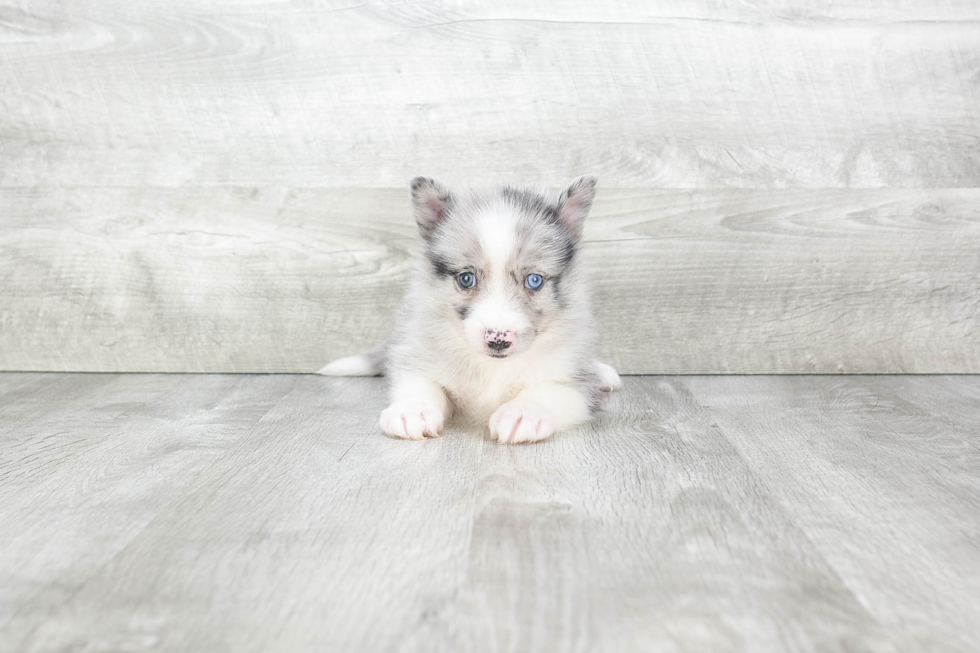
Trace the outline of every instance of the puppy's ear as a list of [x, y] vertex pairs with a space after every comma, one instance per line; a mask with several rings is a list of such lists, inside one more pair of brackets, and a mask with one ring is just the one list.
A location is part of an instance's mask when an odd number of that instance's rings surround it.
[[564, 226], [577, 242], [581, 237], [583, 229], [584, 221], [588, 214], [595, 194], [597, 179], [594, 175], [585, 175], [575, 179], [559, 195], [557, 206], [559, 216]]
[[416, 221], [421, 234], [426, 240], [431, 237], [439, 223], [445, 218], [453, 203], [454, 199], [451, 193], [439, 183], [430, 178], [424, 177], [415, 177], [411, 183], [411, 195]]

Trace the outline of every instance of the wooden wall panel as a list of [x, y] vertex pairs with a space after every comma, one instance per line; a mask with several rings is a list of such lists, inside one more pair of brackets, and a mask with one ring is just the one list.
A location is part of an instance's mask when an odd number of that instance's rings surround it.
[[456, 184], [494, 179], [554, 185], [583, 172], [598, 173], [603, 186], [587, 249], [603, 328], [603, 355], [628, 372], [977, 372], [977, 190], [980, 184], [980, 7], [974, 0], [681, 2], [383, 2], [235, 0], [77, 0], [67, 4], [22, 0], [0, 6], [0, 369], [170, 371], [312, 371], [334, 356], [369, 346], [385, 334], [408, 272], [414, 237], [402, 190], [411, 176], [426, 173]]
[[595, 171], [612, 187], [974, 187], [980, 178], [980, 93], [980, 5], [969, 0], [860, 2], [766, 0], [750, 2], [599, 2], [588, 0], [542, 3], [395, 2], [391, 3], [77, 0], [62, 4], [32, 1], [4, 7], [0, 22], [0, 186], [118, 186], [251, 185], [399, 187], [419, 172], [467, 183], [488, 177], [554, 184], [567, 176]]
[[[410, 270], [416, 239], [405, 190], [243, 188], [126, 189], [45, 189], [3, 190], [7, 212], [0, 245], [0, 370], [312, 372], [334, 357], [366, 348], [385, 337]], [[627, 373], [980, 373], [980, 190], [620, 190], [603, 188], [586, 231], [585, 258], [590, 270], [602, 337], [601, 355]]]

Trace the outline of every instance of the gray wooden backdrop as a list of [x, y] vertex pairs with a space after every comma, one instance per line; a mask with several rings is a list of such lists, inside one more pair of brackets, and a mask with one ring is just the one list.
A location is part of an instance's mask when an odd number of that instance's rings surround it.
[[586, 238], [605, 358], [629, 373], [980, 372], [980, 4], [973, 0], [806, 0], [610, 2], [397, 2], [29, 0], [0, 5], [0, 370], [303, 372], [375, 343], [390, 327], [415, 244], [404, 185], [417, 173], [455, 183], [507, 180], [556, 186], [571, 176], [593, 171], [602, 183]]

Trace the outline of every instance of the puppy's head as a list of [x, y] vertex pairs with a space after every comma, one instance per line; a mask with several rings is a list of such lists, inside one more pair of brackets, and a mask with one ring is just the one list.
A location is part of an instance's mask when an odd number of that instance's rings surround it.
[[594, 198], [596, 179], [590, 175], [576, 179], [556, 197], [549, 197], [530, 190], [506, 187], [494, 191], [454, 193], [429, 178], [418, 177], [410, 184], [416, 220], [424, 241], [428, 270], [436, 289], [436, 311], [450, 317], [474, 353], [500, 359], [516, 356], [529, 348], [536, 337], [548, 330], [569, 309], [569, 281], [574, 282], [573, 275], [584, 220]]

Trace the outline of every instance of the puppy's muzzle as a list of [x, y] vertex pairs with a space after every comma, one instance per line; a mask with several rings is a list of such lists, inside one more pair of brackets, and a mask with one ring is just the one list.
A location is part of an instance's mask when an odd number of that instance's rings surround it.
[[485, 341], [488, 347], [496, 352], [502, 352], [511, 346], [514, 340], [514, 331], [501, 331], [489, 329], [485, 331]]

